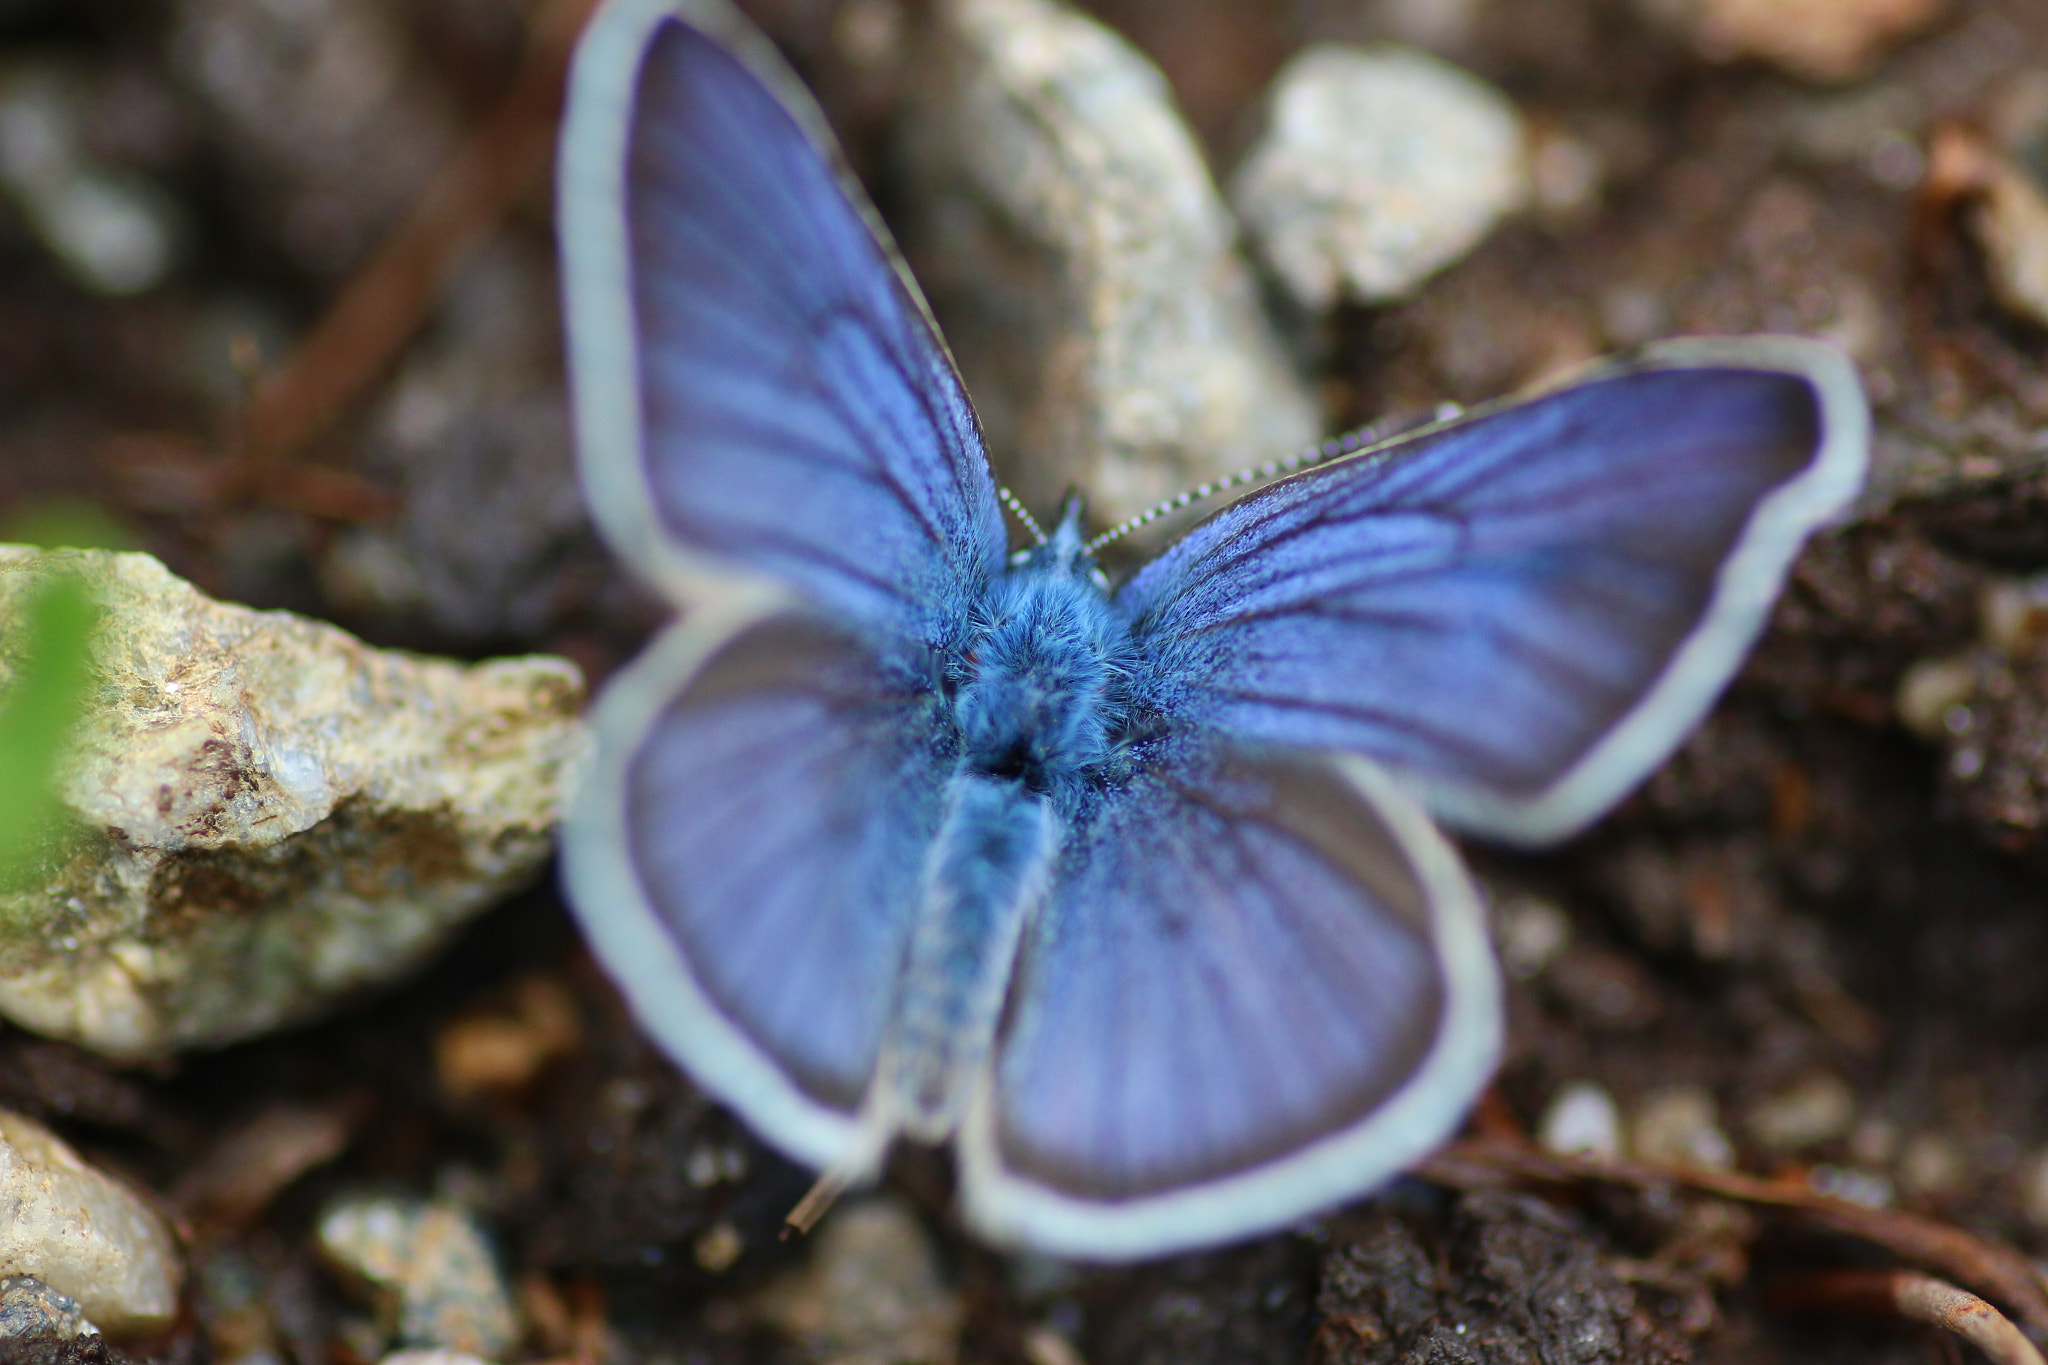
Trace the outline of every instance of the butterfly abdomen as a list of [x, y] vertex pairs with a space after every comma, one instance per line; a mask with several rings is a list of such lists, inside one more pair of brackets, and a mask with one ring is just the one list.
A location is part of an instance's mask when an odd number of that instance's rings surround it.
[[876, 1080], [889, 1127], [932, 1142], [945, 1138], [957, 1124], [966, 1097], [965, 1085], [981, 1072], [991, 1049], [1022, 932], [1044, 897], [1059, 845], [1061, 823], [1050, 802], [1006, 779], [963, 771], [950, 782], [945, 816], [927, 856], [920, 908]]

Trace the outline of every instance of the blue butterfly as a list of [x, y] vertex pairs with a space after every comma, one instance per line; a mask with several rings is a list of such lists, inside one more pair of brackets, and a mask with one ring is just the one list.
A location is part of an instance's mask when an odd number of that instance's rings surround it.
[[1110, 592], [1072, 504], [1044, 543], [1014, 559], [975, 416], [927, 310], [806, 94], [766, 41], [720, 0], [610, 0], [577, 56], [558, 182], [576, 418], [586, 495], [613, 545], [683, 613], [607, 690], [596, 709], [597, 756], [564, 838], [567, 883], [589, 937], [650, 1031], [705, 1086], [787, 1154], [852, 1179], [871, 1174], [895, 1138], [954, 1144], [965, 1216], [988, 1238], [1094, 1260], [1155, 1255], [1272, 1229], [1378, 1185], [1450, 1134], [1497, 1062], [1502, 1008], [1478, 894], [1430, 815], [1481, 836], [1538, 844], [1582, 829], [1661, 761], [1710, 706], [1758, 633], [1799, 545], [1861, 485], [1869, 416], [1852, 367], [1832, 348], [1788, 337], [1667, 342], [1528, 400], [1478, 409], [1278, 479], [1220, 510]]

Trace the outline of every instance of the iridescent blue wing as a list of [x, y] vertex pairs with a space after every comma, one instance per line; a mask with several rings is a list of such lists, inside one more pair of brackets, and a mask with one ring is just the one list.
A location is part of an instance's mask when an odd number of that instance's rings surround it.
[[1445, 1139], [1494, 1067], [1500, 1026], [1498, 987], [1475, 893], [1452, 850], [1394, 782], [1363, 761], [1221, 749], [1160, 763], [1082, 819], [1022, 954], [992, 1076], [961, 1133], [962, 1190], [969, 1216], [990, 1235], [1081, 1258], [1129, 1258], [1254, 1234], [1368, 1190]]
[[1437, 814], [1476, 832], [1527, 843], [1565, 836], [1595, 818], [1668, 754], [1717, 697], [1764, 623], [1789, 564], [1807, 535], [1853, 496], [1864, 472], [1869, 416], [1852, 368], [1833, 348], [1796, 338], [1673, 341], [1601, 368], [1573, 387], [1479, 411], [1268, 486], [1223, 509], [1137, 574], [1117, 595], [1152, 663], [1139, 692], [1166, 713], [1248, 739], [1368, 754], [1417, 784]]
[[976, 420], [922, 303], [858, 188], [839, 168], [820, 114], [762, 37], [719, 0], [610, 0], [583, 38], [576, 58], [560, 156], [560, 224], [580, 460], [587, 496], [615, 548], [688, 599], [704, 576], [734, 567], [772, 572], [827, 608], [888, 629], [924, 634], [935, 610], [1002, 563], [1006, 539]]
[[937, 828], [945, 776], [929, 691], [840, 626], [828, 626], [776, 594], [741, 590], [709, 602], [659, 641], [608, 687], [595, 712], [596, 755], [564, 834], [565, 874], [587, 936], [647, 1029], [705, 1085], [790, 1155], [826, 1167], [856, 1150], [855, 1113], [871, 1079], [915, 911], [926, 850]]

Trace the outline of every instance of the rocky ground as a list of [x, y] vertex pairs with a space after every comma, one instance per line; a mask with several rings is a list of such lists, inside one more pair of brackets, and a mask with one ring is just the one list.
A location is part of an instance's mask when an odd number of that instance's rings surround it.
[[[235, 796], [93, 881], [130, 890], [60, 910], [0, 887], [0, 1012], [0, 1074], [1, 1358], [363, 1365], [433, 1349], [499, 1362], [1466, 1363], [2026, 1361], [1948, 1285], [2048, 1339], [2048, 853], [2048, 3], [2001, 0], [1098, 0], [1100, 30], [1038, 0], [763, 0], [749, 7], [814, 83], [935, 299], [1012, 484], [1037, 504], [1078, 480], [1106, 518], [1329, 430], [1494, 397], [1620, 347], [1683, 332], [1795, 331], [1830, 338], [1856, 358], [1878, 413], [1872, 480], [1852, 520], [1806, 552], [1766, 640], [1701, 732], [1612, 818], [1551, 855], [1469, 851], [1490, 891], [1512, 1000], [1509, 1059], [1460, 1143], [1380, 1199], [1243, 1248], [1113, 1272], [992, 1254], [959, 1230], [942, 1160], [913, 1153], [806, 1242], [775, 1236], [809, 1176], [768, 1153], [643, 1042], [579, 941], [549, 877], [502, 898], [539, 853], [553, 790], [445, 797], [461, 837], [419, 825], [417, 788], [320, 749], [330, 784], [302, 797], [311, 845], [258, 857]], [[599, 684], [662, 615], [611, 563], [580, 510], [567, 440], [547, 177], [555, 92], [576, 0], [0, 0], [0, 540], [49, 540], [96, 508], [101, 538], [146, 551], [213, 598], [332, 621], [371, 645], [454, 657], [557, 654]], [[448, 703], [449, 747], [484, 772], [518, 733], [557, 764], [572, 672], [544, 664], [545, 689]], [[1307, 47], [1321, 42], [1402, 44], [1359, 57], [1403, 93], [1369, 115], [1378, 137], [1338, 136]], [[396, 899], [470, 921], [420, 966], [424, 930], [334, 968], [351, 921]], [[384, 679], [394, 716], [431, 690], [404, 659], [273, 617], [265, 650], [316, 649]], [[151, 1007], [60, 1014], [21, 1001], [87, 998], [50, 973], [75, 960]], [[143, 726], [169, 665], [142, 661], [105, 735]], [[311, 884], [339, 886], [315, 933], [265, 917]], [[481, 846], [522, 851], [453, 887]], [[219, 715], [242, 705], [204, 649]], [[68, 1207], [94, 1209], [92, 1238], [66, 1242]], [[249, 770], [294, 774], [277, 743]], [[325, 876], [345, 856], [378, 877]]]

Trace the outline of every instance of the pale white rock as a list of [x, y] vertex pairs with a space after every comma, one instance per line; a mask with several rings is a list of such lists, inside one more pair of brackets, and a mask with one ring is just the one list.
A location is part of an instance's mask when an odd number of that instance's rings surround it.
[[1399, 299], [1471, 249], [1501, 217], [1522, 204], [1530, 189], [1522, 122], [1513, 105], [1490, 85], [1436, 58], [1403, 47], [1332, 44], [1310, 45], [1287, 64], [1269, 95], [1266, 132], [1232, 179], [1231, 200], [1267, 267], [1303, 307], [1321, 311], [1344, 299], [1370, 303]]
[[182, 1268], [176, 1244], [164, 1220], [129, 1189], [86, 1164], [66, 1143], [35, 1121], [0, 1109], [0, 1277], [31, 1276], [72, 1300], [91, 1322], [110, 1335], [136, 1335], [166, 1326], [176, 1316]]
[[939, 8], [926, 48], [912, 63], [895, 157], [899, 170], [898, 224], [906, 250], [942, 322], [1006, 482], [1042, 516], [1073, 486], [1085, 491], [1097, 521], [1118, 521], [1209, 478], [1294, 452], [1318, 436], [1320, 419], [1310, 389], [1293, 368], [1261, 306], [1253, 273], [1238, 249], [1235, 227], [1157, 69], [1109, 29], [1051, 0], [949, 0]]
[[1607, 1091], [1597, 1083], [1589, 1080], [1577, 1080], [1561, 1086], [1545, 1111], [1538, 1128], [1538, 1141], [1548, 1150], [1563, 1153], [1581, 1153], [1604, 1158], [1619, 1157], [1622, 1147], [1621, 1120], [1617, 1106]]
[[402, 974], [459, 924], [531, 877], [545, 860], [585, 740], [578, 713], [584, 686], [573, 664], [545, 657], [464, 664], [369, 648], [339, 629], [285, 612], [260, 612], [208, 599], [147, 555], [0, 547], [0, 689], [8, 679], [9, 625], [26, 595], [56, 572], [80, 572], [105, 613], [94, 643], [95, 697], [59, 783], [71, 824], [38, 865], [0, 888], [0, 1013], [27, 1028], [130, 1060], [243, 1038], [312, 1014], [343, 992]]

